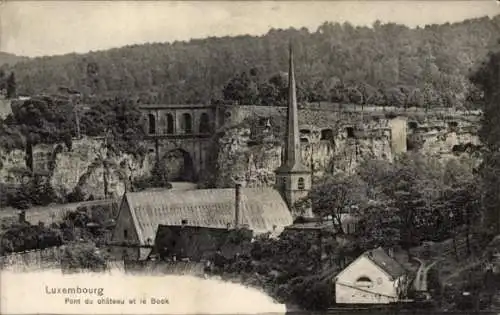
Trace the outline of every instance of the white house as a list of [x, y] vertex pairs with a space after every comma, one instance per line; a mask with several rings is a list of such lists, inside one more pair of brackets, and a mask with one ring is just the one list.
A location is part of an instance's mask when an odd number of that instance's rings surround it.
[[381, 247], [365, 252], [335, 277], [335, 295], [337, 304], [385, 304], [400, 301], [400, 292], [406, 291], [407, 275], [407, 270], [399, 263], [387, 254]]

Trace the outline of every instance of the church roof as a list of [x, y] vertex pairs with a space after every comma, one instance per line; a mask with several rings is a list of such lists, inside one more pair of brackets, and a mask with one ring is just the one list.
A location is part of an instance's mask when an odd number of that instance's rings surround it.
[[[227, 189], [212, 189], [175, 191], [169, 190], [126, 193], [124, 197], [124, 202], [128, 203], [141, 245], [145, 245], [149, 239], [153, 242], [159, 225], [182, 225], [183, 221], [191, 226], [215, 228], [227, 228], [229, 223], [233, 227], [235, 215], [235, 188]], [[293, 223], [293, 219], [286, 203], [277, 190], [270, 188], [241, 188], [240, 224], [245, 225], [256, 234], [278, 231]]]

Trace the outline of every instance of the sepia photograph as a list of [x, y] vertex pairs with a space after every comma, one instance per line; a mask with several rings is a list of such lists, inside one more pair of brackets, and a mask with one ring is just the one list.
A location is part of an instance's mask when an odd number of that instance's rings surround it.
[[0, 0], [0, 314], [321, 314], [326, 315], [395, 314], [500, 313], [500, 2], [495, 0], [457, 1], [89, 1], [34, 1]]

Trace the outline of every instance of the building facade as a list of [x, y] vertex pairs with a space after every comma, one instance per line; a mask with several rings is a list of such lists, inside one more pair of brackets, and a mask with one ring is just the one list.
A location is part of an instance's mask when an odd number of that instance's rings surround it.
[[402, 293], [407, 291], [407, 272], [403, 266], [391, 257], [380, 247], [371, 251], [367, 251], [346, 267], [343, 271], [339, 273], [335, 279], [335, 299], [337, 304], [385, 304], [397, 302], [402, 299]]
[[245, 229], [211, 228], [185, 225], [175, 226], [160, 225], [158, 229], [152, 254], [162, 260], [182, 260], [186, 259], [197, 262], [211, 260], [216, 254], [220, 254], [228, 258], [234, 257], [238, 254], [242, 254], [248, 251], [246, 245], [250, 244], [253, 234], [251, 230]]

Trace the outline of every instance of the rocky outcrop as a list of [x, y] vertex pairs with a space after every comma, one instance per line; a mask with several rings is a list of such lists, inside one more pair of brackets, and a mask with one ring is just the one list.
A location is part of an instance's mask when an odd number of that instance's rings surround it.
[[[393, 108], [383, 111], [369, 109], [343, 111], [311, 110], [300, 109], [299, 118], [301, 143], [303, 162], [316, 177], [335, 172], [353, 172], [362, 161], [369, 159], [379, 159], [391, 161], [399, 155], [408, 151], [416, 151], [444, 159], [470, 158], [477, 166], [480, 162], [480, 144], [477, 132], [479, 125], [480, 113], [469, 113], [449, 111], [441, 112], [426, 112], [418, 110], [411, 110], [395, 112]], [[224, 126], [220, 131], [217, 165], [218, 173], [217, 187], [232, 187], [235, 178], [244, 179], [250, 186], [269, 185], [274, 184], [274, 170], [279, 166], [285, 130], [284, 126], [285, 108], [246, 106], [226, 108]]]
[[[105, 191], [109, 198], [116, 198], [123, 194], [127, 185], [135, 178], [149, 174], [154, 164], [154, 154], [149, 154], [142, 158], [137, 158], [125, 153], [114, 154], [103, 147], [103, 140], [85, 138], [81, 140], [74, 140], [71, 149], [61, 144], [49, 145], [36, 145], [33, 150], [34, 163], [33, 164], [35, 173], [48, 177], [58, 197], [64, 200], [68, 194], [77, 190], [83, 199], [94, 198], [104, 198]], [[0, 177], [2, 182], [18, 186], [22, 181], [22, 174], [28, 171], [24, 160], [25, 152], [21, 150], [14, 150], [9, 152], [3, 151], [1, 155], [2, 168], [0, 170]]]

